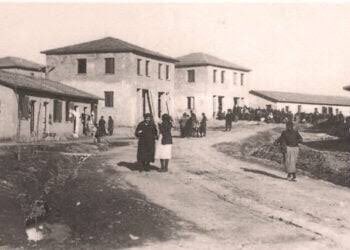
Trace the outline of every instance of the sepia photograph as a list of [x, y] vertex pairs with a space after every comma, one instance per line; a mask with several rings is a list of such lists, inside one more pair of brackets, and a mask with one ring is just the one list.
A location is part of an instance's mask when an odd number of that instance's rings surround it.
[[328, 250], [350, 250], [350, 2], [312, 1], [169, 1], [58, 1], [0, 2], [0, 250], [42, 249], [83, 250]]

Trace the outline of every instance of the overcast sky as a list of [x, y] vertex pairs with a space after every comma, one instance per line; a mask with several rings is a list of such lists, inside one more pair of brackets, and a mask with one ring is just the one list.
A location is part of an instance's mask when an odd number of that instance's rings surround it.
[[346, 84], [350, 84], [350, 4], [300, 4], [296, 5], [278, 4], [171, 4], [93, 4], [0, 4], [0, 56], [17, 56], [43, 63], [46, 59], [39, 51], [111, 36], [175, 57], [192, 52], [206, 52], [252, 69], [250, 79], [251, 89], [262, 89], [310, 93], [350, 95], [341, 88]]

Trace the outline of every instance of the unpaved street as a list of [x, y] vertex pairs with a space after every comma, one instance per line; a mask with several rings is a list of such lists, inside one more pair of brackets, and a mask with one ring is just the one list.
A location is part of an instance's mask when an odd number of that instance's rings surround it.
[[[349, 209], [350, 193], [348, 188], [341, 187], [322, 181], [299, 176], [297, 183], [286, 182], [284, 173], [256, 164], [244, 162], [225, 155], [217, 151], [211, 145], [222, 142], [240, 140], [263, 130], [270, 128], [275, 125], [252, 125], [241, 128], [235, 128], [231, 133], [225, 133], [221, 131], [209, 131], [207, 138], [203, 139], [194, 138], [188, 139], [175, 138], [173, 152], [174, 157], [170, 166], [170, 172], [165, 174], [156, 171], [146, 172], [139, 172], [125, 166], [135, 161], [136, 147], [136, 141], [127, 147], [116, 148], [108, 153], [114, 155], [107, 163], [124, 176], [127, 182], [134, 186], [151, 201], [172, 211], [180, 218], [188, 222], [179, 233], [180, 237], [164, 242], [149, 240], [142, 246], [134, 249], [350, 249], [350, 213]], [[188, 223], [195, 226], [186, 226]]]

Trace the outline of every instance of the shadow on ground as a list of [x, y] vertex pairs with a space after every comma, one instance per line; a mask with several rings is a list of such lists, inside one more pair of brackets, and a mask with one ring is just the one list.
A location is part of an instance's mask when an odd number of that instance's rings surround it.
[[261, 170], [246, 168], [240, 168], [246, 172], [249, 172], [257, 174], [263, 175], [277, 179], [285, 180], [287, 179], [274, 174]]
[[[142, 165], [143, 164], [141, 164], [137, 162], [126, 162], [122, 161], [117, 164], [117, 165], [123, 167], [125, 167], [132, 171], [138, 171], [140, 172], [145, 171]], [[160, 168], [157, 167], [153, 165], [150, 165], [150, 171], [160, 171]]]

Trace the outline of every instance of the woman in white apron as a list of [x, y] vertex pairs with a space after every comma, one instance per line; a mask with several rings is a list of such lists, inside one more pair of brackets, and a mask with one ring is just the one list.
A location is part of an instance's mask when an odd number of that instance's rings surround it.
[[167, 172], [168, 168], [169, 162], [172, 156], [172, 137], [171, 130], [173, 126], [172, 124], [172, 120], [170, 116], [166, 114], [162, 114], [162, 122], [158, 125], [159, 127], [159, 139], [156, 148], [155, 158], [160, 159], [161, 165], [161, 172]]

